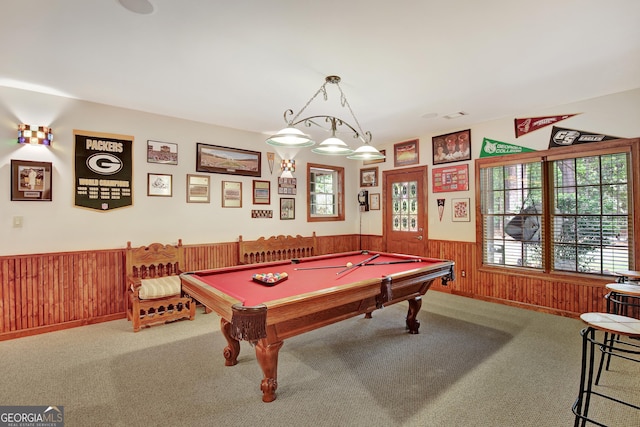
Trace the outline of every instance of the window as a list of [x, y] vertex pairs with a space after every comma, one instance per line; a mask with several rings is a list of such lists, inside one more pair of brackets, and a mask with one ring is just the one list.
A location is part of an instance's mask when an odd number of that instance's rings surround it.
[[543, 209], [542, 196], [542, 167], [540, 162], [533, 162], [481, 168], [480, 185], [482, 190], [483, 236], [483, 259], [486, 264], [532, 267], [542, 268], [541, 250], [545, 238], [541, 233], [541, 226]]
[[476, 162], [480, 193], [478, 211], [482, 226], [478, 241], [482, 243], [482, 265], [490, 266], [526, 267], [546, 272], [566, 272], [611, 275], [614, 271], [634, 269], [634, 253], [637, 246], [633, 228], [635, 202], [632, 188], [638, 177], [633, 176], [631, 165], [633, 157], [638, 155], [638, 140], [618, 140], [501, 157], [480, 159]]
[[418, 181], [409, 181], [407, 182], [395, 182], [391, 185], [393, 189], [391, 197], [392, 207], [392, 230], [396, 231], [417, 232], [419, 227], [418, 221], [420, 200], [418, 193]]
[[344, 168], [340, 167], [322, 165], [309, 163], [307, 169], [307, 182], [309, 183], [308, 196], [308, 211], [307, 220], [311, 222], [316, 221], [333, 221], [344, 220]]

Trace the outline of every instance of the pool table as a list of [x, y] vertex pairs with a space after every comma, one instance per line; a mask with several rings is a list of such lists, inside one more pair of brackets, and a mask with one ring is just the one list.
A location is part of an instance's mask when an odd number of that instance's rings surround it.
[[[445, 283], [454, 279], [454, 262], [446, 260], [369, 251], [356, 251], [321, 256], [184, 273], [180, 276], [183, 291], [221, 316], [221, 330], [229, 345], [224, 350], [225, 366], [236, 365], [242, 339], [254, 343], [257, 360], [264, 374], [260, 387], [263, 393], [262, 400], [269, 403], [276, 399], [278, 353], [285, 339], [361, 314], [371, 318], [371, 311], [405, 300], [409, 303], [406, 325], [408, 332], [417, 335], [419, 327], [417, 316], [421, 306], [421, 298], [438, 277]], [[287, 277], [276, 284], [263, 282], [258, 279], [262, 273], [278, 273]]]

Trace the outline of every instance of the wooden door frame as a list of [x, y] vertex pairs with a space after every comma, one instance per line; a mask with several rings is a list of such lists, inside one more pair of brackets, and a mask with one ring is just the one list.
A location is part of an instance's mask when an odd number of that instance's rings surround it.
[[382, 198], [381, 202], [382, 216], [383, 244], [384, 251], [387, 251], [387, 202], [389, 198], [387, 194], [387, 182], [390, 177], [410, 173], [421, 173], [423, 178], [422, 187], [422, 195], [424, 202], [424, 209], [425, 209], [423, 217], [424, 224], [421, 225], [423, 229], [423, 241], [424, 249], [427, 250], [428, 230], [428, 167], [425, 165], [410, 168], [394, 169], [383, 171], [382, 190]]

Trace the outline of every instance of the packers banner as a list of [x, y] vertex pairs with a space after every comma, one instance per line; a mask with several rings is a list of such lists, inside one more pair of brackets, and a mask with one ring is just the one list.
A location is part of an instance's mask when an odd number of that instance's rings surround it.
[[74, 130], [75, 148], [75, 206], [104, 211], [130, 206], [133, 204], [132, 178], [133, 152], [132, 154], [133, 137], [129, 136]]

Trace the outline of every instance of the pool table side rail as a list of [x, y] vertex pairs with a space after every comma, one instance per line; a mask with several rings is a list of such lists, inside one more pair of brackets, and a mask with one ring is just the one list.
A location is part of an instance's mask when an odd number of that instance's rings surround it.
[[[302, 301], [311, 300], [318, 297], [322, 298], [326, 294], [333, 295], [348, 294], [352, 294], [352, 289], [361, 287], [364, 288], [368, 287], [372, 284], [379, 284], [381, 277], [366, 279], [356, 282], [320, 289], [316, 291], [301, 294], [291, 297], [287, 297], [263, 303], [269, 310], [275, 312], [279, 306], [294, 304], [298, 304], [298, 301]], [[427, 267], [420, 267], [384, 276], [391, 279], [393, 284], [394, 283], [414, 277], [420, 277], [427, 271], [433, 270], [434, 272], [428, 276], [428, 279], [442, 277], [453, 274], [453, 262], [438, 260], [428, 260], [436, 263]], [[381, 291], [378, 287], [374, 287], [373, 292], [378, 295]]]
[[232, 306], [236, 304], [242, 304], [242, 301], [235, 298], [220, 291], [214, 287], [206, 285], [193, 278], [194, 272], [188, 272], [180, 275], [183, 291], [197, 301], [203, 304], [209, 309], [213, 310], [221, 316], [227, 319], [231, 319], [232, 315]]

